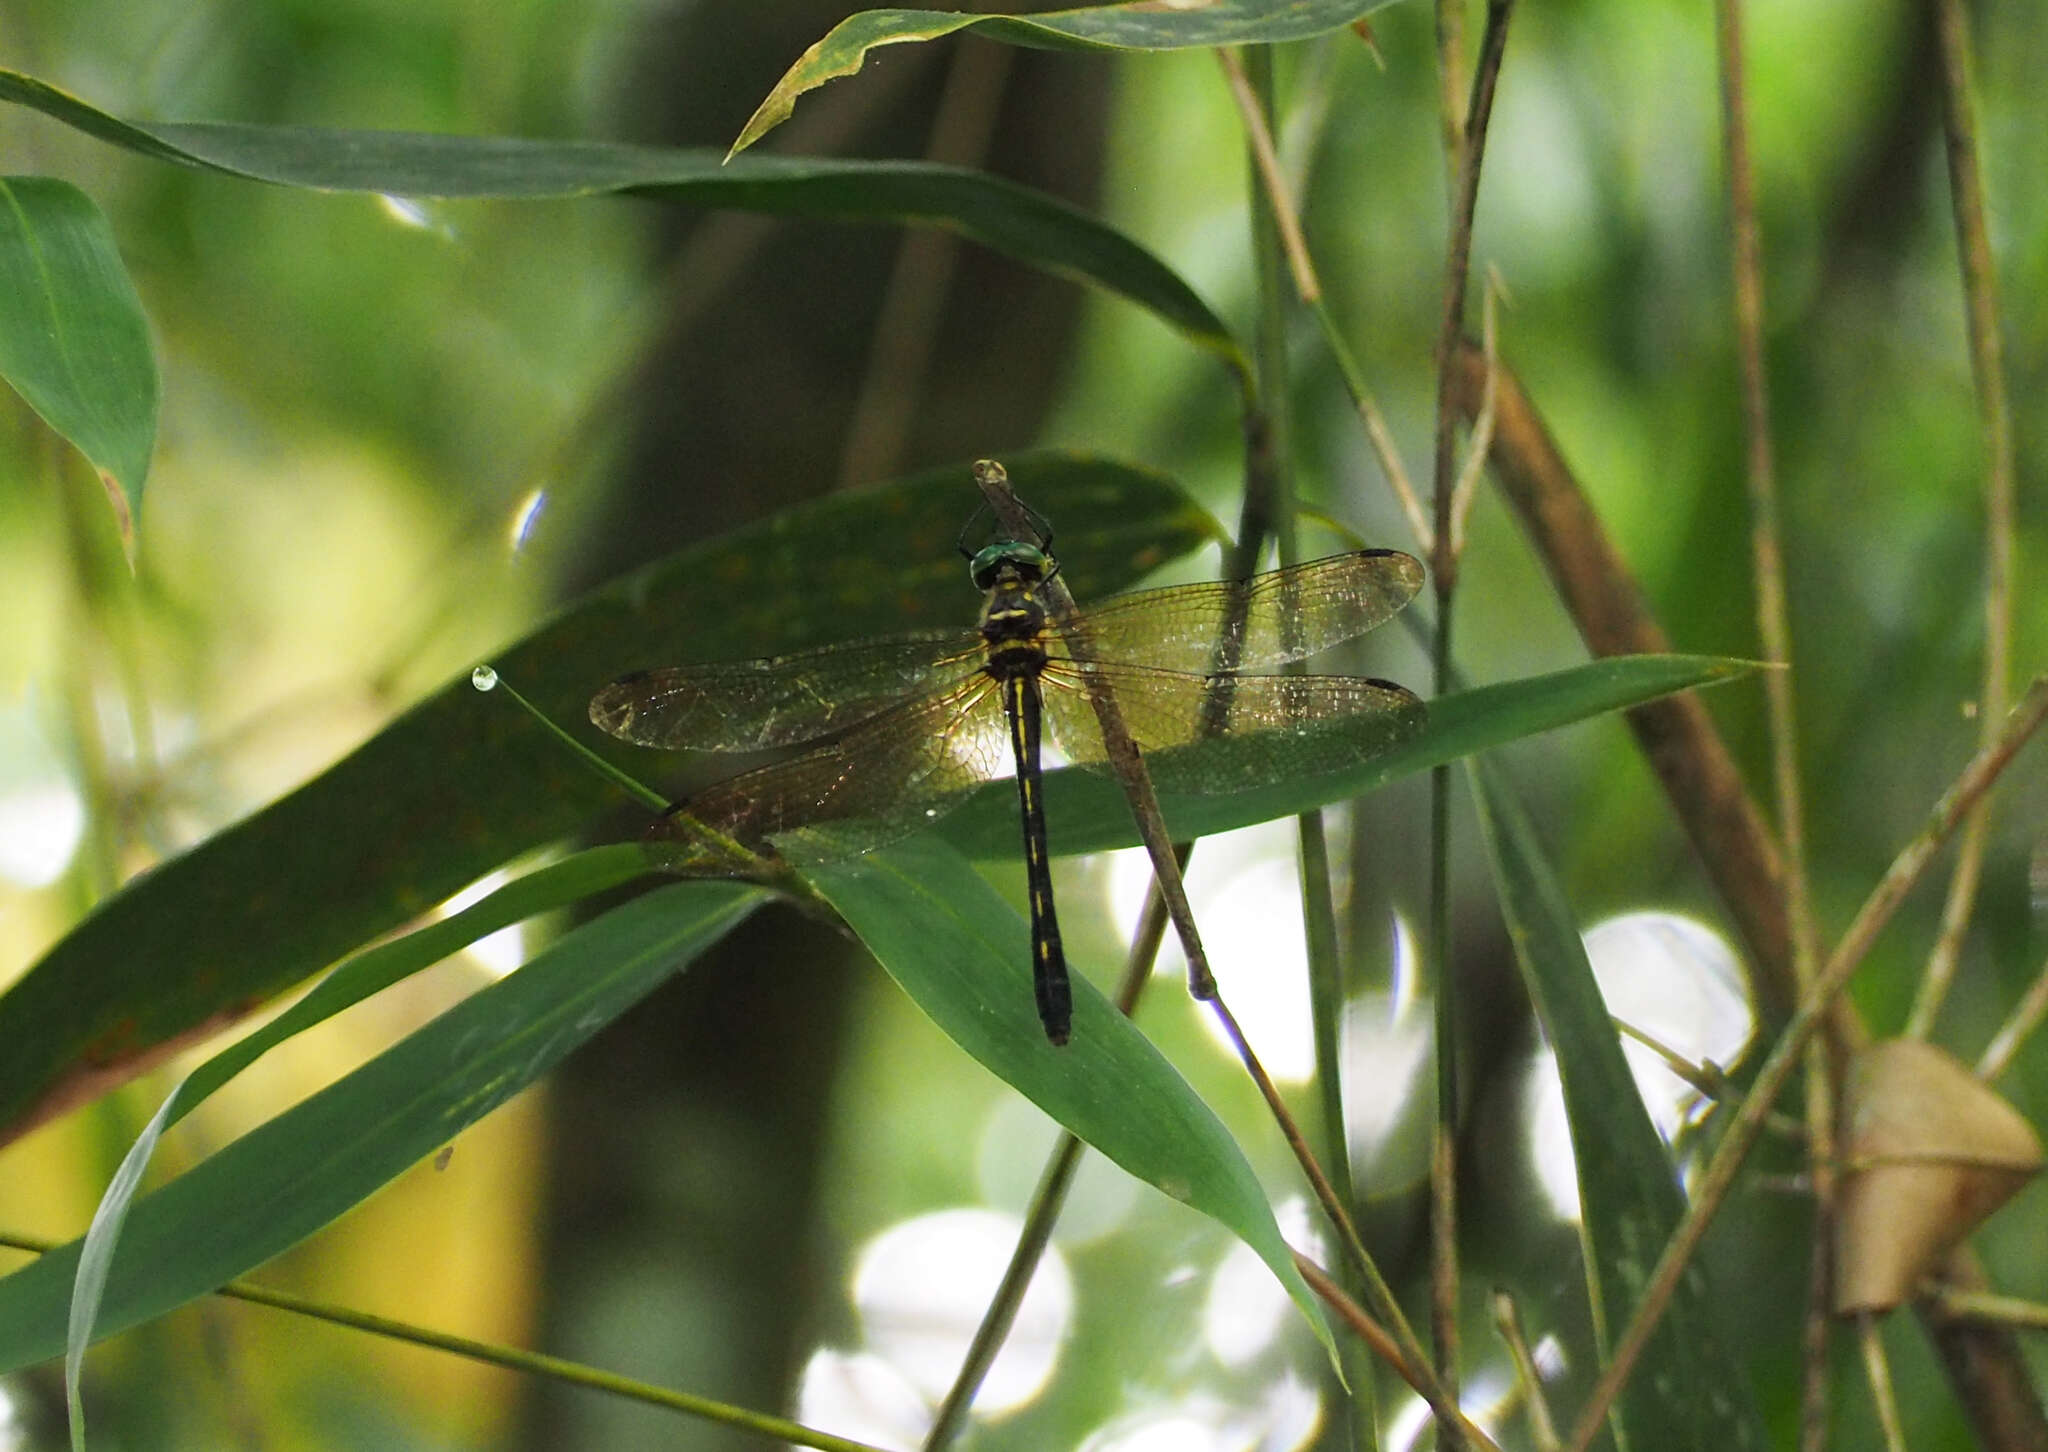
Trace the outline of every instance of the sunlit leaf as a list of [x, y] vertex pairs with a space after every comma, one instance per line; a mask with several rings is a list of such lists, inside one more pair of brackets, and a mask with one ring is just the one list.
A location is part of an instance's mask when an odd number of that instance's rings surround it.
[[1158, 1050], [1085, 979], [1074, 980], [1072, 1040], [1058, 1048], [1048, 1042], [1034, 1010], [1027, 925], [959, 855], [929, 837], [807, 874], [911, 999], [962, 1049], [1064, 1126], [1128, 1172], [1218, 1221], [1255, 1251], [1281, 1281], [1327, 1347], [1335, 1351], [1328, 1328], [1278, 1229], [1265, 1193], [1226, 1128]]
[[[1302, 774], [1247, 790], [1209, 795], [1158, 793], [1166, 819], [1176, 839], [1206, 835], [1292, 815], [1369, 792], [1404, 775], [1685, 689], [1734, 680], [1754, 667], [1725, 657], [1639, 656], [1609, 658], [1545, 675], [1464, 691], [1429, 702], [1422, 731], [1383, 750], [1379, 725], [1371, 718], [1336, 722], [1323, 730], [1337, 740], [1351, 734], [1361, 745], [1353, 763], [1333, 770]], [[1052, 851], [1059, 855], [1134, 846], [1138, 840], [1127, 800], [1113, 778], [1100, 771], [1069, 769], [1047, 774], [1045, 793]], [[1014, 857], [1019, 850], [1014, 786], [991, 782], [937, 829], [971, 857], [984, 860]], [[1190, 763], [1206, 752], [1230, 754], [1227, 742], [1187, 749]]]
[[[280, 1254], [363, 1200], [531, 1083], [724, 934], [764, 898], [762, 892], [733, 883], [676, 883], [644, 895], [564, 937], [519, 971], [470, 997], [350, 1075], [251, 1132], [133, 1205], [107, 1280], [95, 1334], [105, 1336], [164, 1314]], [[75, 1242], [0, 1280], [0, 1372], [60, 1355], [81, 1246]]]
[[1118, 4], [1027, 14], [998, 14], [899, 9], [864, 10], [843, 21], [812, 47], [786, 72], [746, 124], [732, 148], [736, 155], [789, 117], [798, 96], [829, 81], [857, 73], [872, 50], [885, 45], [930, 41], [970, 29], [989, 39], [1031, 48], [1103, 51], [1154, 51], [1303, 40], [1346, 26], [1390, 0], [1211, 0], [1200, 4]]
[[159, 382], [141, 302], [126, 271], [105, 218], [89, 197], [68, 183], [47, 176], [0, 177], [0, 373], [47, 424], [81, 451], [107, 486], [124, 538], [131, 536], [154, 443], [159, 400]]

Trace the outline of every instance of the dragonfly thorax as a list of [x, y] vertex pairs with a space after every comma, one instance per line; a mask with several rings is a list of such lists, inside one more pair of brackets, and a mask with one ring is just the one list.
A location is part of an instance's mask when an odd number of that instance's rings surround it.
[[979, 559], [999, 550], [1022, 551], [1020, 555], [1005, 554], [994, 563], [985, 576], [977, 573], [977, 581], [988, 593], [978, 627], [988, 650], [987, 671], [998, 677], [1035, 673], [1045, 662], [1043, 638], [1049, 626], [1048, 611], [1037, 590], [1045, 577], [1047, 557], [1036, 547], [1013, 545], [991, 546]]

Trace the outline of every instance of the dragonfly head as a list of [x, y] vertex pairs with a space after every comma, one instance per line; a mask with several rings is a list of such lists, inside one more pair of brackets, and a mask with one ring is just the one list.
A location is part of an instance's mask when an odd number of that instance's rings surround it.
[[985, 591], [991, 588], [1006, 567], [1029, 583], [1036, 583], [1049, 577], [1053, 569], [1052, 559], [1042, 547], [1017, 541], [998, 541], [983, 548], [971, 557], [970, 574], [975, 588]]

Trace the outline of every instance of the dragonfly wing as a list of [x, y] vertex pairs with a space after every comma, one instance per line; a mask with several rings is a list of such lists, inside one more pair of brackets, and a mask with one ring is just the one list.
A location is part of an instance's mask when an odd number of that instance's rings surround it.
[[1199, 794], [1225, 793], [1335, 769], [1375, 756], [1420, 732], [1427, 717], [1424, 702], [1402, 686], [1371, 678], [1321, 675], [1215, 676], [1140, 668], [1051, 664], [1041, 676], [1048, 720], [1066, 759], [1084, 765], [1098, 765], [1105, 757], [1099, 725], [1088, 697], [1088, 676], [1108, 682], [1127, 728], [1144, 752], [1149, 773], [1160, 790]]
[[894, 841], [949, 811], [975, 786], [1013, 771], [1013, 760], [995, 681], [979, 673], [943, 693], [906, 703], [868, 719], [827, 747], [717, 783], [681, 804], [671, 819], [670, 834], [688, 840], [692, 820], [757, 852], [770, 849], [794, 864], [840, 861]]
[[1300, 659], [1369, 631], [1394, 615], [1417, 593], [1424, 579], [1421, 562], [1397, 550], [1364, 550], [1305, 563], [1238, 581], [1174, 586], [1122, 595], [1081, 611], [1061, 652], [1084, 659], [1143, 664], [1201, 675], [1218, 671], [1263, 669]]
[[590, 701], [591, 722], [620, 739], [657, 748], [749, 751], [792, 745], [846, 729], [916, 695], [977, 669], [985, 654], [977, 633], [951, 629], [879, 638], [776, 657], [649, 670], [624, 677], [600, 690]]

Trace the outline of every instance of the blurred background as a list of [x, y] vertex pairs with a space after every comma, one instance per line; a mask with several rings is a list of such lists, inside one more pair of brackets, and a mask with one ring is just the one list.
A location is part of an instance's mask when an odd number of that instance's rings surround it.
[[[636, 201], [447, 205], [289, 192], [147, 164], [17, 109], [0, 112], [8, 170], [68, 177], [107, 211], [154, 328], [165, 403], [131, 577], [89, 474], [10, 396], [0, 417], [0, 980], [18, 975], [113, 886], [309, 778], [425, 693], [619, 571], [827, 491], [1042, 443], [1109, 452], [1165, 470], [1231, 522], [1242, 457], [1233, 389], [1217, 365], [1135, 310], [980, 252], [890, 231], [706, 214]], [[914, 1442], [1001, 1267], [1052, 1128], [939, 1036], [856, 951], [787, 912], [766, 911], [532, 1092], [262, 1275], [274, 1284], [468, 1335], [531, 1346], [896, 1446]], [[1977, 740], [1983, 475], [1949, 215], [1930, 4], [1758, 6], [1748, 19], [1751, 104], [1814, 891], [1832, 937]], [[1500, 339], [1680, 650], [1754, 655], [1710, 12], [1661, 0], [1570, 0], [1517, 13], [1495, 115], [1473, 258], [1505, 287]], [[615, 139], [724, 148], [783, 69], [848, 9], [819, 3], [265, 3], [15, 0], [0, 31], [0, 59], [124, 116]], [[1332, 1444], [1321, 1355], [1264, 1271], [1212, 1224], [1092, 1163], [986, 1397], [977, 1448], [1281, 1449]], [[1251, 316], [1244, 150], [1215, 59], [1199, 53], [1122, 60], [1010, 50], [969, 40], [892, 48], [805, 102], [768, 149], [840, 156], [939, 156], [990, 169], [1097, 211], [1158, 251], [1237, 325]], [[106, 1343], [89, 1366], [95, 1436], [112, 1448], [742, 1448], [736, 1433], [218, 1301]], [[1284, 136], [1326, 289], [1414, 476], [1427, 477], [1446, 198], [1429, 9], [1408, 4], [1281, 58]], [[1569, 1408], [1592, 1362], [1560, 1109], [1465, 813], [1456, 822], [1457, 970], [1466, 980], [1468, 1400], [1482, 1414], [1508, 1396], [1485, 1293], [1513, 1289]], [[1528, 743], [1510, 756], [1620, 1010], [1725, 1065], [1753, 1033], [1738, 950], [1657, 789], [1615, 721]], [[1428, 980], [1407, 942], [1424, 890], [1424, 788], [1407, 782], [1342, 816], [1353, 978], [1351, 1139], [1374, 1248], [1405, 1294], [1418, 1290], [1430, 1084]], [[1987, 183], [2021, 459], [2015, 655], [2023, 676], [2048, 658], [2041, 491], [2048, 349], [2048, 14], [1998, 0], [1976, 9]], [[1286, 1084], [1308, 1073], [1290, 828], [1203, 847], [1193, 885], [1232, 997]], [[2017, 768], [1994, 823], [1978, 918], [1938, 1038], [1971, 1060], [2048, 956], [2048, 790], [2037, 752]], [[185, 1164], [332, 1079], [531, 949], [543, 924], [445, 963], [264, 1060], [167, 1146]], [[1741, 1193], [1708, 1256], [1774, 1431], [1793, 1426], [1806, 1204], [1763, 1179]], [[1505, 510], [1482, 493], [1461, 593], [1460, 665], [1482, 683], [1569, 665], [1584, 654]], [[158, 1073], [0, 1152], [0, 1224], [69, 1238], [171, 1080]], [[1313, 324], [1301, 321], [1293, 403], [1304, 497], [1374, 543], [1412, 548]], [[1292, 1170], [1234, 1067], [1168, 977], [1140, 1020], [1242, 1138], [1301, 1243], [1314, 1240]], [[1059, 863], [1072, 957], [1101, 983], [1113, 976], [1144, 880], [1124, 861]], [[1855, 989], [1879, 1032], [1901, 1023], [1940, 908], [1937, 888], [1913, 899]], [[2034, 1185], [1980, 1237], [1997, 1288], [2048, 1296], [2048, 1191]], [[1887, 1336], [1915, 1448], [1968, 1445], [1923, 1340], [1903, 1323]], [[0, 1448], [62, 1446], [61, 1387], [52, 1368], [0, 1382]], [[1755, 683], [1711, 694], [1754, 784], [1768, 780]], [[2038, 1124], [2048, 1119], [2048, 1048], [2035, 1043], [1999, 1086]], [[1868, 1445], [1870, 1417], [1844, 1351], [1839, 1445]], [[1421, 687], [1423, 655], [1388, 629], [1367, 665]], [[1388, 1390], [1385, 1445], [1413, 1446], [1422, 1419]], [[1668, 1133], [1698, 1117], [1671, 1085], [1645, 1085]]]

